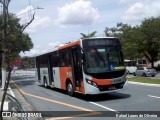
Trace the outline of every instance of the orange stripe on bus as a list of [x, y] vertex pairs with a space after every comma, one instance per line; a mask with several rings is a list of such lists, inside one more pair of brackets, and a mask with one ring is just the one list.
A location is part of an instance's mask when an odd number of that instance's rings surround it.
[[82, 94], [85, 94], [84, 82], [81, 82], [81, 89], [80, 87]]
[[62, 49], [76, 45], [80, 45], [80, 40], [77, 40], [77, 41], [69, 43], [65, 45], [61, 46], [58, 48], [59, 50]]
[[108, 85], [112, 84], [112, 83], [111, 79], [100, 79], [92, 78], [92, 82], [93, 80], [96, 84], [97, 82], [97, 85]]
[[66, 89], [66, 81], [68, 77], [71, 81], [73, 85], [72, 71], [72, 68], [70, 67], [60, 67], [59, 69], [60, 77], [61, 85], [61, 89], [67, 90]]

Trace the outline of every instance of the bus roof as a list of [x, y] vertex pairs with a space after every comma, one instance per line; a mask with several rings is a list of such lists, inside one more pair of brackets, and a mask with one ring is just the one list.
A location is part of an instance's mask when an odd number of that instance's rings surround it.
[[75, 41], [63, 44], [58, 45], [58, 46], [48, 50], [48, 51], [35, 55], [35, 57], [47, 54], [52, 52], [66, 48], [76, 45], [80, 45], [80, 40], [76, 40], [78, 41]]
[[[66, 48], [76, 45], [80, 45], [81, 44], [81, 40], [85, 40], [85, 39], [81, 39], [71, 42], [63, 44], [58, 45], [58, 46], [48, 50], [48, 51], [34, 55], [36, 56], [34, 57], [44, 55], [52, 52]], [[98, 39], [102, 38], [100, 39], [107, 38], [116, 38], [114, 37], [93, 37], [89, 38], [86, 38], [86, 40], [88, 39], [95, 39], [100, 38]]]
[[101, 39], [106, 38], [117, 38], [115, 37], [92, 37], [90, 38], [85, 38], [88, 39], [92, 39], [103, 38]]

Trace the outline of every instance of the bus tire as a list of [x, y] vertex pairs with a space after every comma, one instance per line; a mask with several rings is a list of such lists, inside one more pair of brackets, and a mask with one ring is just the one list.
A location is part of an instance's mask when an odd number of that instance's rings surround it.
[[73, 94], [73, 86], [71, 82], [69, 81], [68, 81], [66, 86], [67, 94], [70, 96], [74, 95]]
[[44, 87], [47, 88], [49, 87], [47, 83], [47, 80], [45, 76], [44, 79]]

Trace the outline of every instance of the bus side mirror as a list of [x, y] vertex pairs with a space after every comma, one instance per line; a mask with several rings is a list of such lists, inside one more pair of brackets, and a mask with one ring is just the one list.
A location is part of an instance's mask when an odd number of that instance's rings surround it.
[[85, 61], [85, 57], [84, 53], [81, 53], [81, 59], [83, 65]]

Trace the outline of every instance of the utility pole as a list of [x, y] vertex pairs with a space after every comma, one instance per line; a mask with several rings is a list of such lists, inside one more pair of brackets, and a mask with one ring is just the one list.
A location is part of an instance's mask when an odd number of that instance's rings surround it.
[[6, 13], [7, 13], [6, 5], [7, 1], [5, 0], [3, 0], [3, 34], [2, 45], [2, 49], [4, 52], [2, 54], [2, 89], [4, 89], [6, 79], [6, 75], [5, 60], [5, 50], [6, 36], [7, 32], [6, 27], [7, 27], [6, 23], [7, 21], [7, 17]]
[[6, 45], [7, 31], [7, 14], [8, 4], [8, 0], [3, 0], [3, 32], [2, 47], [2, 52], [3, 50], [2, 57], [2, 89], [4, 89], [4, 92], [2, 97], [1, 106], [1, 113], [0, 114], [1, 120], [3, 120], [2, 114], [3, 110], [3, 106], [4, 104], [5, 98], [7, 91], [8, 85], [7, 87], [6, 74], [6, 66], [5, 59]]

